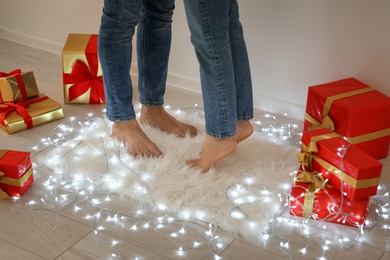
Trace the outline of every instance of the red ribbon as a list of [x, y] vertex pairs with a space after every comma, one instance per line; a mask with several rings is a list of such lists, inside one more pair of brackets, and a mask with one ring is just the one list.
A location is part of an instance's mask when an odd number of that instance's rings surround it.
[[69, 100], [70, 102], [85, 93], [90, 89], [90, 93], [89, 104], [100, 104], [101, 100], [105, 103], [104, 89], [103, 80], [102, 76], [97, 76], [98, 70], [98, 63], [97, 47], [98, 35], [92, 35], [87, 44], [85, 51], [86, 59], [87, 59], [88, 65], [81, 61], [77, 60], [74, 65], [71, 73], [63, 73], [63, 84], [75, 84], [69, 88]]
[[[15, 76], [22, 98], [23, 99], [27, 99], [28, 97], [27, 91], [23, 80], [21, 74], [22, 73], [20, 69], [16, 69], [8, 73], [2, 72], [0, 72], [0, 77], [2, 77]], [[4, 102], [2, 97], [0, 91], [0, 102]]]
[[0, 104], [0, 123], [1, 125], [5, 125], [5, 120], [9, 114], [10, 113], [14, 111], [21, 115], [27, 127], [27, 129], [33, 127], [33, 123], [32, 118], [28, 112], [26, 108], [27, 106], [31, 104], [40, 102], [49, 98], [45, 95], [44, 97], [33, 99], [28, 100], [22, 99], [15, 103], [11, 102], [6, 103], [4, 104]]

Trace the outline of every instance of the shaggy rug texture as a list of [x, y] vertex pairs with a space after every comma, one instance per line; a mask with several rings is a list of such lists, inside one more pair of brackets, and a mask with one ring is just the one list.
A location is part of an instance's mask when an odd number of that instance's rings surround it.
[[239, 145], [237, 150], [232, 154], [218, 163], [207, 173], [202, 174], [198, 170], [189, 168], [184, 161], [199, 157], [205, 136], [204, 118], [200, 110], [172, 111], [175, 117], [197, 127], [199, 134], [195, 137], [178, 138], [148, 126], [141, 126], [151, 140], [155, 142], [164, 154], [163, 158], [147, 159], [135, 159], [128, 155], [124, 146], [110, 137], [111, 125], [104, 116], [91, 118], [73, 126], [63, 126], [56, 129], [54, 135], [64, 136], [53, 149], [47, 152], [41, 162], [57, 173], [67, 174], [74, 179], [87, 179], [102, 183], [99, 187], [100, 191], [115, 193], [124, 198], [135, 200], [152, 206], [186, 220], [194, 219], [218, 226], [227, 231], [249, 237], [258, 236], [267, 229], [268, 224], [283, 203], [288, 190], [292, 185], [293, 179], [290, 173], [297, 170], [299, 164], [297, 159], [298, 147], [286, 142], [276, 142], [273, 137], [257, 130], [253, 135]]

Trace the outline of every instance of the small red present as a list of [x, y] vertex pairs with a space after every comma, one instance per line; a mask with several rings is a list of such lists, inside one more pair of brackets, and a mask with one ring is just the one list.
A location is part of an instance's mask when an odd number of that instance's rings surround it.
[[26, 72], [22, 72], [19, 68], [8, 73], [0, 72], [0, 103], [7, 102], [12, 102], [37, 96], [39, 94], [37, 84], [34, 75], [33, 71]]
[[0, 191], [2, 190], [3, 191], [10, 196], [22, 196], [26, 191], [32, 184], [34, 181], [33, 170], [31, 166], [21, 177], [17, 179], [8, 177], [6, 177], [6, 172], [3, 177], [2, 175], [0, 178]]
[[354, 78], [349, 78], [341, 80], [309, 87], [308, 92], [304, 125], [304, 131], [309, 129], [326, 127], [347, 138], [351, 143], [355, 144], [364, 151], [377, 159], [385, 158], [388, 154], [390, 139], [390, 97], [385, 95]]
[[326, 128], [303, 132], [302, 141], [302, 152], [299, 156], [304, 170], [309, 171], [319, 171], [326, 180], [327, 178], [328, 183], [352, 201], [358, 201], [376, 195], [383, 166], [380, 162], [361, 150], [356, 146], [351, 144], [343, 138], [337, 136], [337, 134]]
[[32, 173], [32, 166], [31, 157], [29, 152], [22, 151], [6, 150], [0, 150], [0, 197], [5, 198], [4, 191], [7, 195], [16, 196], [21, 196], [35, 180]]
[[99, 104], [105, 103], [104, 87], [101, 68], [97, 52], [98, 34], [69, 34], [62, 51], [63, 78], [64, 90], [64, 103]]
[[0, 172], [6, 173], [6, 176], [12, 178], [18, 179], [19, 178], [30, 168], [32, 164], [31, 159], [30, 152], [21, 151], [7, 150], [0, 150]]
[[[358, 201], [352, 201], [341, 195], [341, 193], [328, 185], [320, 189], [312, 190], [310, 183], [297, 181], [292, 188], [290, 194], [289, 198], [290, 214], [296, 216], [315, 219], [318, 220], [351, 226], [359, 227], [363, 225], [368, 213], [370, 199], [368, 198]], [[299, 176], [301, 172], [296, 179], [299, 180]]]

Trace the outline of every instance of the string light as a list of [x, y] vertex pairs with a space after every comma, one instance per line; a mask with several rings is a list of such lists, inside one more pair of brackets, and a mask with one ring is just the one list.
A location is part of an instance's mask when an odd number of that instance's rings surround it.
[[[141, 207], [133, 216], [120, 214], [106, 209], [105, 204], [111, 202], [110, 195], [120, 184], [116, 177], [106, 176], [99, 180], [83, 177], [83, 172], [69, 174], [70, 169], [65, 160], [82, 161], [87, 152], [83, 147], [87, 134], [97, 128], [106, 130], [110, 128], [105, 120], [90, 113], [84, 121], [79, 121], [74, 117], [69, 117], [69, 124], [61, 124], [54, 129], [52, 137], [43, 138], [38, 145], [34, 145], [31, 149], [35, 157], [53, 148], [58, 149], [59, 153], [46, 158], [45, 167], [53, 168], [53, 173], [43, 184], [48, 193], [38, 200], [44, 204], [40, 207], [53, 208], [64, 208], [73, 204], [73, 211], [80, 216], [91, 221], [93, 232], [100, 242], [111, 248], [113, 257], [121, 257], [120, 252], [116, 248], [120, 241], [106, 241], [100, 236], [100, 232], [117, 226], [129, 231], [135, 236], [144, 232], [154, 231], [177, 246], [177, 252], [178, 256], [184, 256], [187, 250], [199, 250], [209, 247], [215, 259], [222, 259], [215, 251], [225, 246], [215, 231], [216, 227], [210, 223], [204, 227], [204, 222], [208, 215], [206, 211], [186, 209], [182, 211], [177, 216], [166, 213], [167, 206], [162, 203], [155, 203], [155, 212], [149, 216]], [[332, 249], [345, 248], [351, 245], [358, 237], [353, 238], [340, 236], [336, 236], [331, 240], [326, 239], [331, 232], [325, 234], [323, 238], [317, 237], [321, 250], [294, 242], [294, 238], [289, 239], [281, 238], [278, 233], [281, 229], [296, 230], [305, 237], [315, 236], [318, 231], [325, 232], [332, 227], [330, 223], [321, 220], [311, 221], [307, 218], [298, 218], [289, 214], [290, 208], [288, 199], [295, 200], [289, 192], [293, 186], [285, 182], [280, 184], [287, 194], [276, 194], [281, 205], [275, 205], [279, 210], [266, 226], [262, 227], [246, 213], [243, 207], [257, 203], [265, 202], [269, 199], [271, 192], [266, 185], [261, 185], [254, 175], [245, 177], [241, 183], [235, 183], [226, 191], [226, 195], [233, 207], [230, 213], [231, 219], [237, 221], [247, 221], [248, 228], [259, 234], [260, 241], [278, 241], [281, 250], [289, 256], [294, 247], [303, 254], [317, 250], [325, 252]], [[252, 121], [256, 131], [269, 137], [272, 141], [291, 145], [300, 146], [301, 135], [302, 130], [299, 124], [287, 122], [285, 114], [272, 115], [267, 113]], [[385, 232], [390, 232], [389, 213], [389, 193], [384, 185], [378, 185], [378, 195], [372, 198], [378, 206], [374, 211], [382, 222], [380, 228]], [[120, 157], [114, 154], [106, 154], [107, 148], [116, 144], [105, 142], [106, 146], [89, 154], [89, 156], [106, 156], [106, 162], [101, 162], [105, 169], [102, 174], [109, 171], [109, 167], [118, 167], [122, 162]], [[135, 189], [145, 196], [150, 196], [147, 182], [151, 177], [150, 173], [142, 171], [139, 175], [139, 183], [134, 183]], [[350, 215], [341, 211], [341, 207], [331, 202], [328, 208], [331, 216], [337, 216], [337, 221], [344, 224], [348, 222]], [[179, 108], [175, 109], [170, 106], [164, 106], [167, 110], [172, 109], [175, 114], [180, 115], [192, 110], [201, 117], [205, 115], [196, 103], [194, 108], [187, 109]], [[378, 219], [366, 219], [363, 225], [356, 224], [361, 235], [366, 231], [365, 227], [373, 227], [376, 223], [380, 223]], [[193, 241], [187, 245], [179, 241], [187, 234], [197, 234]], [[130, 168], [122, 169], [117, 172], [119, 176], [125, 176], [131, 172], [131, 167], [136, 162], [128, 162]], [[33, 199], [22, 206], [33, 209], [39, 202]], [[348, 147], [340, 147], [338, 153], [341, 158], [348, 152]], [[94, 131], [96, 138], [104, 138], [105, 134]], [[297, 171], [289, 173], [293, 184]], [[165, 231], [172, 229], [180, 224], [180, 229], [170, 233]], [[182, 225], [182, 221], [189, 221], [195, 226]], [[327, 255], [322, 255], [317, 259], [327, 259]], [[319, 229], [312, 223], [320, 223]], [[66, 157], [70, 154], [77, 155], [71, 158]], [[311, 218], [317, 218], [314, 213]], [[39, 169], [41, 165], [34, 167]], [[300, 195], [305, 196], [306, 192]]]

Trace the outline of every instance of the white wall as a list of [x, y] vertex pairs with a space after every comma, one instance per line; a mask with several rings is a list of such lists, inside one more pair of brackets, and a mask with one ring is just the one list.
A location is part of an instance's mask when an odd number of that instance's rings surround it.
[[[271, 112], [288, 112], [293, 118], [302, 119], [305, 105], [308, 86], [350, 77], [355, 77], [390, 96], [390, 29], [390, 0], [239, 0], [242, 21], [250, 55], [256, 107]], [[60, 54], [63, 45], [69, 33], [98, 33], [103, 0], [70, 0], [64, 1], [42, 0], [0, 0], [0, 37], [51, 51]], [[177, 0], [174, 18], [173, 46], [171, 55], [168, 84], [185, 88], [200, 92], [198, 66], [189, 38], [189, 33], [184, 13], [182, 1]]]

